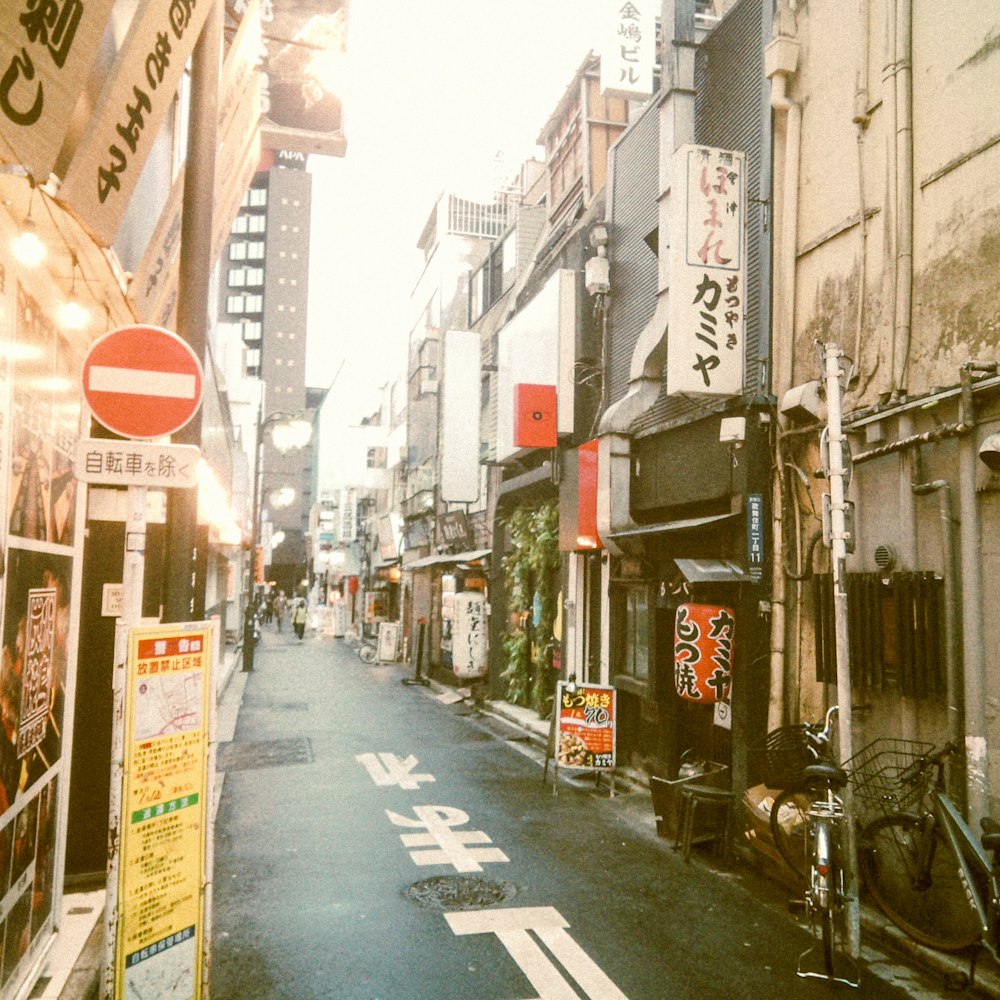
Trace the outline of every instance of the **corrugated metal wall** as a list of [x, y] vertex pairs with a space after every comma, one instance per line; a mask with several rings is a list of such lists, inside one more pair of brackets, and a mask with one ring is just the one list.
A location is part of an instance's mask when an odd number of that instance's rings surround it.
[[[763, 72], [762, 0], [744, 0], [732, 9], [701, 46], [696, 56], [696, 142], [748, 153], [748, 278], [745, 392], [759, 392], [761, 365], [761, 268], [770, 264], [761, 257], [763, 219], [760, 189], [763, 128], [767, 111]], [[612, 296], [609, 398], [612, 403], [625, 396], [633, 350], [640, 333], [655, 309], [657, 271], [656, 258], [643, 238], [657, 227], [657, 177], [658, 111], [654, 102], [619, 142], [612, 155], [611, 219], [613, 223], [613, 287], [622, 291]], [[705, 413], [705, 404], [669, 398], [662, 392], [656, 403], [636, 423], [632, 431], [639, 436]]]
[[655, 308], [657, 285], [657, 255], [643, 238], [656, 229], [658, 221], [657, 192], [658, 185], [657, 168], [659, 133], [658, 109], [654, 100], [612, 150], [611, 159], [609, 210], [611, 223], [612, 290], [608, 319], [610, 331], [609, 386], [608, 402], [615, 402], [625, 396], [628, 386], [628, 374], [635, 345], [642, 330], [651, 317]]

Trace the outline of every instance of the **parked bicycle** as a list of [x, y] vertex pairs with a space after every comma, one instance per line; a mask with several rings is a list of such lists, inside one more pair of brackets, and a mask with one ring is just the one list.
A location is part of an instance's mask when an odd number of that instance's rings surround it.
[[355, 650], [362, 661], [369, 664], [374, 663], [378, 657], [377, 645], [374, 639], [365, 636], [363, 627], [358, 625], [350, 625], [345, 634], [345, 640]]
[[822, 952], [822, 971], [811, 971], [809, 964], [814, 949], [810, 948], [800, 956], [797, 971], [799, 977], [831, 980], [855, 987], [859, 984], [858, 971], [852, 960], [845, 956], [838, 962], [837, 938], [846, 898], [846, 883], [842, 859], [842, 831], [845, 813], [841, 792], [848, 782], [848, 773], [835, 762], [831, 749], [831, 737], [838, 706], [831, 706], [822, 722], [783, 727], [770, 732], [761, 754], [768, 786], [783, 788], [773, 802], [770, 818], [773, 840], [781, 856], [800, 879], [804, 890], [804, 899], [792, 905], [803, 907], [814, 933], [817, 925]]
[[[989, 818], [982, 819], [983, 836], [976, 837], [944, 789], [944, 760], [960, 748], [952, 742], [935, 751], [930, 744], [896, 740], [878, 740], [852, 759], [856, 802], [869, 815], [859, 837], [859, 863], [869, 893], [888, 918], [916, 941], [952, 953], [980, 943], [1000, 962], [1000, 824]], [[969, 975], [974, 976], [975, 956]]]

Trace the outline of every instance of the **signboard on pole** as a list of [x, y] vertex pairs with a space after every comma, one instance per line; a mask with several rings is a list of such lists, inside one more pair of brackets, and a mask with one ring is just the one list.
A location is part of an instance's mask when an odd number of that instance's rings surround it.
[[136, 325], [118, 329], [103, 336], [92, 345], [84, 363], [82, 375], [83, 393], [96, 419], [111, 431], [128, 438], [153, 438], [172, 434], [187, 424], [201, 405], [203, 380], [201, 362], [188, 344], [175, 334], [159, 327]]
[[192, 488], [198, 485], [197, 470], [201, 452], [197, 446], [102, 439], [81, 439], [77, 444], [74, 466], [74, 474], [78, 480], [92, 484], [157, 487], [162, 488]]
[[130, 631], [125, 683], [124, 775], [120, 827], [120, 855], [114, 971], [114, 997], [153, 996], [166, 1000], [197, 1000], [201, 998], [204, 961], [208, 782], [211, 655], [214, 647], [211, 622], [134, 628]]
[[746, 242], [746, 153], [684, 144], [673, 154], [672, 167], [669, 322], [667, 344], [667, 395], [701, 398], [728, 398], [743, 394], [747, 287]]

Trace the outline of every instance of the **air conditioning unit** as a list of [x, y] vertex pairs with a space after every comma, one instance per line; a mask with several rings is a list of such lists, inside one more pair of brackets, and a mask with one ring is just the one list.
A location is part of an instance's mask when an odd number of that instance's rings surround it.
[[438, 379], [423, 379], [420, 383], [419, 395], [423, 395], [436, 394], [438, 391]]

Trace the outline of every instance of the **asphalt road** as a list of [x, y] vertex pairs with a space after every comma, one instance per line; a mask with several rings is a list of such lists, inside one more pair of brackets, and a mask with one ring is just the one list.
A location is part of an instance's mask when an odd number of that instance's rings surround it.
[[[833, 991], [878, 998], [933, 997], [908, 970], [877, 961], [863, 970], [860, 991], [795, 977], [796, 964], [813, 939], [779, 904], [784, 893], [738, 862], [721, 863], [700, 852], [689, 865], [657, 835], [648, 794], [621, 790], [613, 799], [588, 776], [561, 771], [559, 796], [543, 783], [540, 759], [517, 730], [460, 705], [444, 705], [429, 689], [400, 683], [410, 672], [399, 665], [364, 665], [342, 641], [268, 631], [247, 682], [234, 741], [220, 748], [220, 766], [226, 773], [216, 828], [212, 923], [212, 996], [214, 1000], [684, 1000], [827, 996]], [[454, 901], [492, 904], [449, 910]], [[912, 979], [905, 991], [886, 979]]]

